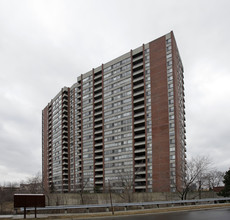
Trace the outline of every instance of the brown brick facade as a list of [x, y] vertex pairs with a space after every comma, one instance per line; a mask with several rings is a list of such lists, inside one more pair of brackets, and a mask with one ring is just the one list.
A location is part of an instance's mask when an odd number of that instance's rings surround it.
[[169, 155], [169, 132], [168, 109], [168, 96], [167, 79], [166, 58], [166, 54], [165, 37], [162, 37], [154, 41], [150, 42], [150, 68], [151, 90], [151, 97], [152, 101], [151, 105], [152, 117], [152, 163], [153, 191], [158, 192], [165, 192], [170, 191], [170, 178]]

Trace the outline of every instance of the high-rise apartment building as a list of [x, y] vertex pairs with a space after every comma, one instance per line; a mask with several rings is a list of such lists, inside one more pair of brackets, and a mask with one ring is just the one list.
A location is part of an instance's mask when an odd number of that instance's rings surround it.
[[122, 188], [125, 182], [131, 182], [133, 191], [163, 192], [174, 191], [183, 185], [186, 159], [184, 89], [183, 68], [173, 32], [172, 32], [125, 54], [78, 77], [76, 83], [70, 88], [63, 88], [57, 95], [46, 107], [43, 111], [43, 184], [46, 189], [53, 189], [66, 192], [74, 191], [81, 187], [88, 191], [99, 190], [105, 190], [109, 180], [112, 187], [118, 190]]

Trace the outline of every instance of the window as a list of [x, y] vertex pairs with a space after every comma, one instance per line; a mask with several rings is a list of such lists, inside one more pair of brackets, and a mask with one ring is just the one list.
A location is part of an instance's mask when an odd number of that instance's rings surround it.
[[172, 49], [171, 45], [169, 46], [167, 46], [167, 51], [170, 51]]
[[147, 70], [145, 71], [146, 75], [150, 74], [150, 70]]
[[145, 68], [149, 67], [150, 65], [149, 61], [148, 63], [145, 64]]
[[120, 62], [117, 63], [113, 65], [113, 69], [114, 69], [120, 66]]
[[172, 65], [172, 61], [168, 61], [167, 64], [167, 66], [171, 66]]
[[171, 38], [170, 38], [166, 40], [167, 45], [168, 44], [171, 43]]
[[127, 65], [122, 67], [122, 71], [130, 68], [132, 66], [129, 64]]
[[83, 83], [89, 80], [89, 77], [88, 77], [84, 79], [83, 78]]
[[121, 63], [122, 65], [126, 63], [128, 63], [132, 60], [129, 58], [131, 57], [127, 58], [121, 61]]
[[145, 54], [149, 53], [149, 48], [145, 50]]
[[172, 54], [171, 53], [167, 55], [166, 58], [168, 59], [172, 57]]
[[118, 70], [114, 70], [113, 73], [114, 74], [116, 74], [120, 72], [122, 70], [120, 69], [116, 69]]
[[104, 79], [109, 77], [113, 74], [111, 72], [109, 73], [104, 75]]
[[171, 112], [175, 111], [174, 110], [174, 107], [170, 107], [169, 110]]
[[106, 68], [105, 67], [104, 72], [107, 72], [113, 68], [110, 66]]

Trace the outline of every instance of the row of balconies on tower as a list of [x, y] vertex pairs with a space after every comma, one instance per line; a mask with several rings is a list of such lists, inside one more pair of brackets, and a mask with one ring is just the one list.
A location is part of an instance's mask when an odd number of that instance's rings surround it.
[[52, 104], [49, 104], [48, 107], [48, 183], [51, 188], [52, 180]]
[[143, 53], [141, 52], [132, 56], [132, 68], [133, 72], [132, 76], [133, 88], [133, 110], [134, 120], [133, 125], [134, 133], [133, 131], [134, 137], [134, 161], [135, 175], [134, 179], [135, 185], [135, 191], [145, 191], [146, 187], [146, 150], [145, 143], [146, 145], [145, 128], [145, 113], [144, 84], [144, 68]]
[[102, 75], [102, 71], [98, 71], [100, 72], [94, 73], [94, 84], [93, 82], [94, 88], [94, 117], [93, 121], [94, 125], [93, 124], [94, 132], [94, 162], [95, 186], [98, 187], [103, 188], [103, 133], [102, 135], [103, 129], [103, 125], [102, 127], [103, 122], [103, 118], [102, 111], [103, 113], [102, 105], [103, 107], [102, 98], [103, 97], [102, 90], [102, 79], [103, 81]]
[[77, 118], [77, 141], [78, 139], [77, 144], [78, 142], [77, 151], [78, 158], [77, 161], [78, 163], [77, 168], [78, 166], [77, 170], [79, 178], [79, 181], [83, 180], [82, 179], [82, 169], [83, 171], [82, 162], [82, 128], [82, 96], [82, 81], [78, 81], [78, 85], [77, 90], [78, 90], [77, 95], [77, 113], [78, 111]]
[[68, 192], [69, 190], [69, 172], [68, 174], [69, 168], [69, 158], [68, 145], [69, 141], [68, 134], [68, 125], [69, 127], [68, 120], [69, 120], [68, 113], [68, 91], [63, 91], [62, 98], [62, 186], [63, 192]]

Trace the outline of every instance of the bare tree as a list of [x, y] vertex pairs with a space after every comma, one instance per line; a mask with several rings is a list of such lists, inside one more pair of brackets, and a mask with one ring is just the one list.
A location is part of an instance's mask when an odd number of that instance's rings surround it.
[[130, 202], [132, 201], [132, 197], [134, 189], [134, 182], [133, 173], [131, 169], [130, 170], [126, 170], [122, 172], [120, 170], [118, 173], [118, 180], [115, 184], [116, 189], [119, 193], [119, 196], [125, 201]]
[[213, 190], [214, 187], [216, 187], [220, 186], [223, 181], [224, 176], [224, 172], [219, 171], [215, 169], [216, 170], [212, 170], [207, 174], [206, 178], [207, 186], [209, 189], [209, 190]]
[[209, 173], [211, 169], [211, 165], [212, 163], [209, 157], [207, 156], [199, 156], [195, 158], [195, 162], [196, 164], [200, 169], [199, 173], [197, 174], [196, 183], [198, 187], [199, 199], [201, 199], [201, 193], [202, 191], [205, 187], [206, 182], [208, 173]]
[[205, 181], [205, 176], [206, 176], [208, 171], [211, 164], [211, 159], [210, 161], [209, 157], [203, 156], [198, 156], [196, 157], [191, 159], [186, 165], [186, 177], [182, 179], [184, 179], [183, 185], [180, 189], [178, 188], [177, 187], [177, 192], [178, 192], [181, 199], [183, 200], [187, 198], [187, 195], [188, 193], [194, 185], [195, 182], [198, 186], [199, 197], [201, 197], [201, 191]]
[[89, 178], [82, 178], [84, 179], [80, 179], [78, 183], [76, 185], [76, 192], [80, 194], [81, 200], [81, 204], [84, 204], [85, 201], [84, 198], [85, 189], [89, 183]]
[[28, 192], [31, 193], [35, 194], [37, 193], [41, 193], [43, 192], [42, 181], [42, 176], [40, 172], [37, 173], [33, 176], [27, 179], [26, 184], [25, 182], [25, 187]]
[[[117, 170], [117, 179], [118, 180], [114, 181], [112, 191], [116, 192], [124, 201], [128, 202], [132, 202], [134, 189], [135, 189], [135, 178], [139, 178], [143, 178], [142, 175], [145, 175], [145, 168], [141, 167], [135, 168], [135, 171], [133, 172], [132, 168], [126, 168], [121, 170]], [[144, 174], [140, 174], [143, 170]], [[135, 177], [134, 176], [135, 174]]]

